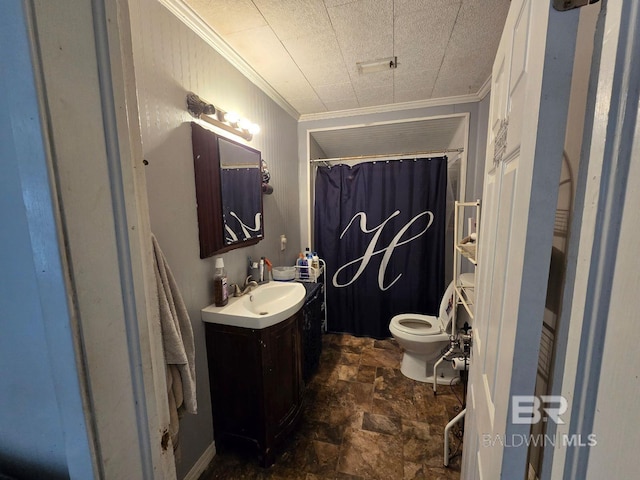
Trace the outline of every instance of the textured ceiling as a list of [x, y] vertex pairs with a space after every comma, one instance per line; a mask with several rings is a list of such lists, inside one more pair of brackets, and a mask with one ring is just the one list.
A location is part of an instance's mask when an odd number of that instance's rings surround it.
[[[468, 95], [478, 93], [490, 75], [493, 60], [509, 6], [508, 0], [185, 0], [183, 1], [207, 24], [289, 104], [301, 115], [312, 114]], [[356, 63], [397, 56], [398, 69], [368, 74], [359, 74]]]

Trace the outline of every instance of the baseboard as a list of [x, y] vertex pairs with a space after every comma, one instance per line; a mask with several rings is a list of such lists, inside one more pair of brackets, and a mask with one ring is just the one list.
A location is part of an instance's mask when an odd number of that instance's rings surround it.
[[207, 468], [216, 454], [215, 443], [212, 442], [203, 453], [190, 470], [184, 478], [184, 480], [198, 480], [201, 475]]

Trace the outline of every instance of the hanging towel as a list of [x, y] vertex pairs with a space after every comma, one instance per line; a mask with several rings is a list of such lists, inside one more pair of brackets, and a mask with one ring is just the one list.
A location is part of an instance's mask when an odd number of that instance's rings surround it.
[[177, 447], [178, 437], [179, 418], [184, 411], [193, 414], [197, 413], [195, 373], [195, 351], [193, 333], [189, 315], [172, 273], [154, 235], [152, 235], [152, 241], [155, 260], [155, 269], [164, 354], [167, 369], [166, 373], [170, 412], [170, 432], [175, 449]]

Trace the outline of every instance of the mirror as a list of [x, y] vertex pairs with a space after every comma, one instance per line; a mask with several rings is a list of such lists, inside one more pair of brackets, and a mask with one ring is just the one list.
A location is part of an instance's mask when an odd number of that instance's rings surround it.
[[192, 135], [200, 248], [200, 259], [237, 248], [255, 244], [263, 238], [261, 153], [257, 150], [216, 134], [192, 122]]
[[225, 236], [225, 244], [229, 245], [239, 241], [262, 237], [262, 205], [261, 176], [261, 157], [260, 152], [219, 136], [218, 141], [221, 175], [221, 187]]

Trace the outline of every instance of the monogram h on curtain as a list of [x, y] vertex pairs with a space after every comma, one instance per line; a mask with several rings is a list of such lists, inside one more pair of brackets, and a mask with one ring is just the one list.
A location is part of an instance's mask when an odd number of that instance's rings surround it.
[[[415, 216], [397, 232], [388, 246], [380, 248], [378, 244], [381, 233], [389, 221], [400, 214], [400, 210], [396, 210], [383, 222], [379, 225], [371, 229], [367, 228], [367, 215], [364, 211], [356, 213], [343, 231], [340, 236], [341, 241], [353, 223], [359, 218], [359, 227], [361, 232], [365, 234], [375, 233], [367, 245], [363, 255], [339, 267], [333, 276], [332, 281], [333, 286], [339, 288], [343, 288], [348, 286], [355, 282], [363, 273], [374, 256], [382, 254], [383, 256], [378, 269], [378, 286], [381, 291], [385, 291], [392, 287], [401, 277], [404, 273], [399, 273], [389, 284], [385, 285], [385, 274], [390, 261], [396, 247], [399, 247], [417, 239], [426, 233], [429, 228], [433, 223], [434, 217], [433, 213], [429, 211], [422, 212]], [[403, 236], [412, 225], [424, 217], [428, 218], [427, 225], [417, 234], [402, 241]], [[359, 264], [358, 269], [346, 283], [340, 283], [339, 278], [340, 274], [346, 269], [355, 264]]]

